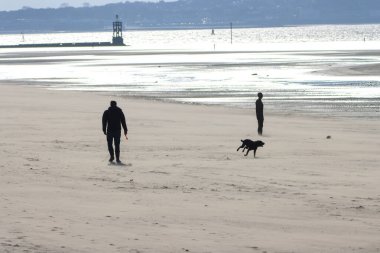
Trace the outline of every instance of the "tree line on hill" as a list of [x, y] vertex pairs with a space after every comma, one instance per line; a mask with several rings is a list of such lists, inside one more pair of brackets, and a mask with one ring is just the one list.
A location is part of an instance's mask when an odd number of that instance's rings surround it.
[[347, 24], [380, 23], [380, 0], [374, 0], [250, 0], [179, 0], [172, 2], [124, 2], [92, 7], [88, 5], [83, 7], [76, 8], [63, 5], [60, 9], [39, 9], [25, 8], [16, 11], [0, 12], [0, 32], [40, 32], [63, 31], [101, 31], [110, 29], [115, 16], [117, 13], [128, 29], [163, 29], [186, 28], [207, 28], [228, 27], [231, 22], [237, 27], [261, 27], [318, 24]]

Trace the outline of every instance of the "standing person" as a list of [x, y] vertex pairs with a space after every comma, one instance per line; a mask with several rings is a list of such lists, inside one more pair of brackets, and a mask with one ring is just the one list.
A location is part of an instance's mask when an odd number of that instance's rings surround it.
[[[127, 133], [128, 131], [124, 114], [122, 110], [118, 107], [116, 101], [111, 101], [110, 106], [104, 113], [102, 119], [103, 132], [107, 137], [108, 148], [110, 155], [109, 162], [113, 162], [116, 155], [116, 162], [121, 164], [120, 157], [120, 148], [121, 128], [122, 125], [124, 132], [124, 134], [128, 140]], [[113, 141], [115, 146], [115, 154], [113, 147]]]
[[262, 135], [263, 130], [264, 116], [264, 106], [262, 102], [263, 95], [260, 91], [258, 94], [258, 99], [256, 101], [256, 115], [258, 122], [258, 134], [261, 135]]

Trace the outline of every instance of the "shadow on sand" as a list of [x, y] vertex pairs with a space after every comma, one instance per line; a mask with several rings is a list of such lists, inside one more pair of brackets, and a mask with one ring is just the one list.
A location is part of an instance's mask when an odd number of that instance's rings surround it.
[[127, 163], [119, 162], [120, 163], [113, 162], [109, 162], [109, 164], [107, 165], [111, 166], [126, 167], [131, 167], [132, 165], [131, 163], [125, 164]]

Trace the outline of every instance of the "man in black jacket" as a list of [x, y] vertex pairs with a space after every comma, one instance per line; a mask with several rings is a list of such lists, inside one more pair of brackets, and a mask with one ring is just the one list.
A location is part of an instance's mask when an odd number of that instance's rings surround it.
[[[118, 107], [116, 101], [111, 101], [110, 106], [104, 113], [102, 119], [103, 132], [107, 137], [108, 148], [110, 156], [109, 162], [113, 162], [116, 155], [116, 162], [121, 164], [120, 157], [120, 147], [121, 129], [121, 125], [124, 130], [124, 134], [127, 139], [127, 133], [128, 131], [124, 114], [122, 110]], [[115, 155], [114, 157], [113, 141], [115, 145]]]
[[264, 116], [264, 112], [263, 114], [264, 108], [264, 106], [262, 102], [263, 95], [260, 91], [260, 93], [258, 93], [258, 99], [256, 101], [256, 115], [258, 122], [258, 134], [261, 135], [262, 135], [263, 130]]

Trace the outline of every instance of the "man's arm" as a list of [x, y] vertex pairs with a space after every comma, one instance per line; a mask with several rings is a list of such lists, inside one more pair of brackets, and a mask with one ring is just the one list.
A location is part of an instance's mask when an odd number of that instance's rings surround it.
[[102, 129], [104, 134], [106, 135], [107, 133], [106, 134], [107, 120], [108, 122], [107, 117], [107, 112], [106, 110], [103, 114], [102, 119]]
[[120, 110], [121, 114], [121, 123], [124, 130], [124, 134], [127, 135], [128, 129], [126, 123], [125, 117], [123, 112], [121, 111], [123, 110]]

